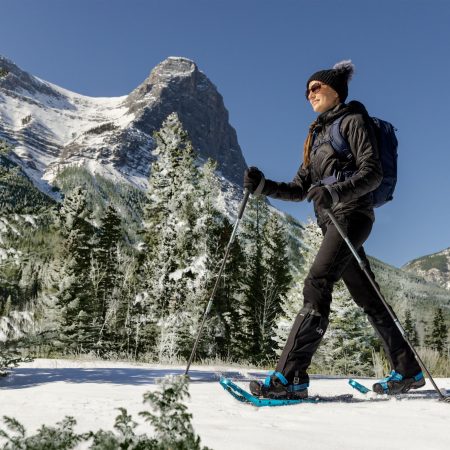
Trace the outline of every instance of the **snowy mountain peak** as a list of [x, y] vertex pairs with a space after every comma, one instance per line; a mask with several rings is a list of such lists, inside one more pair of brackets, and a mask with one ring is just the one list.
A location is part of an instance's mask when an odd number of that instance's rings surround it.
[[195, 71], [199, 71], [196, 65], [192, 60], [182, 57], [170, 57], [158, 64], [152, 71], [149, 78], [152, 79], [161, 79], [166, 78], [170, 79], [176, 76], [191, 76]]
[[135, 111], [152, 101], [159, 100], [161, 96], [167, 94], [167, 89], [172, 90], [178, 97], [195, 96], [196, 91], [202, 91], [210, 89], [217, 92], [217, 89], [204, 74], [200, 71], [195, 63], [188, 58], [172, 56], [161, 62], [152, 70], [150, 74], [127, 98], [126, 103], [131, 111]]
[[116, 180], [128, 182], [142, 189], [146, 189], [154, 144], [152, 136], [169, 114], [176, 111], [201, 158], [213, 157], [218, 163], [218, 167], [224, 177], [236, 185], [240, 185], [246, 164], [237, 140], [236, 132], [229, 123], [228, 114], [221, 96], [214, 85], [192, 60], [181, 57], [169, 57], [154, 68], [147, 79], [127, 96], [112, 98], [99, 98], [83, 96], [40, 79], [22, 70], [7, 58], [0, 57], [0, 138], [9, 142], [13, 148], [13, 160], [19, 164], [38, 188], [52, 196], [51, 184], [55, 177], [63, 168], [74, 165], [86, 167], [93, 173], [98, 173]]

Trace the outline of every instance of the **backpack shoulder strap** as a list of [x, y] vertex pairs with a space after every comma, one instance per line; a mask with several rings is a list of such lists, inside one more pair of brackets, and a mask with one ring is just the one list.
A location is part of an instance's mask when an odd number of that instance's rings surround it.
[[353, 154], [352, 154], [347, 141], [343, 136], [340, 129], [342, 121], [346, 114], [339, 117], [331, 124], [330, 137], [330, 142], [333, 148], [338, 154], [342, 158], [349, 161], [353, 159]]

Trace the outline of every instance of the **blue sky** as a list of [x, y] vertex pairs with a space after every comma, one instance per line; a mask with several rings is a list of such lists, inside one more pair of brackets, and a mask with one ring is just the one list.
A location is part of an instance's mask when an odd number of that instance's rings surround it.
[[[450, 247], [450, 2], [443, 0], [380, 0], [372, 2], [348, 0], [305, 1], [301, 0], [146, 0], [0, 0], [0, 53], [35, 75], [74, 91], [90, 96], [117, 96], [127, 94], [145, 79], [153, 67], [168, 56], [183, 56], [193, 59], [218, 88], [223, 97], [247, 163], [258, 166], [270, 179], [290, 181], [301, 161], [302, 146], [308, 127], [316, 116], [304, 98], [305, 82], [314, 71], [326, 68], [343, 59], [352, 59], [356, 67], [348, 99], [362, 100], [371, 114], [390, 121], [398, 128], [399, 146], [399, 179], [394, 201], [378, 210], [373, 232], [365, 246], [368, 253], [398, 267], [414, 258]], [[311, 204], [305, 203], [273, 202], [276, 206], [302, 220], [313, 214]]]

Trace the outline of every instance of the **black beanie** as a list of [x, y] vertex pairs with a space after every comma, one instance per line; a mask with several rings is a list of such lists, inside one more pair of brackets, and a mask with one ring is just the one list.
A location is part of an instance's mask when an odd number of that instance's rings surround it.
[[308, 94], [308, 88], [311, 81], [319, 81], [330, 86], [332, 88], [338, 93], [340, 101], [344, 103], [348, 95], [348, 84], [354, 72], [354, 66], [350, 60], [344, 60], [334, 65], [332, 69], [318, 71], [311, 76], [306, 83], [307, 92]]

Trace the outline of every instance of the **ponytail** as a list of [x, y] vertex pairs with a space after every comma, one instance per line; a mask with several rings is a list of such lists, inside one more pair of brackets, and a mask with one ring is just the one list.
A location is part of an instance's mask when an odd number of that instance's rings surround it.
[[304, 143], [303, 162], [303, 167], [306, 168], [309, 166], [310, 162], [310, 156], [314, 134], [314, 131], [318, 123], [317, 119], [310, 125], [308, 134]]

